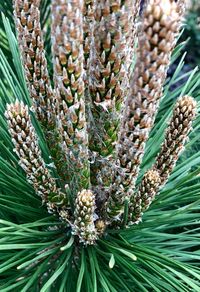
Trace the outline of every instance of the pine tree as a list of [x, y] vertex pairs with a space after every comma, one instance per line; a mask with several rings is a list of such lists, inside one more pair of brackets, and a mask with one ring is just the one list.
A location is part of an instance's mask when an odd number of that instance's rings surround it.
[[[199, 122], [198, 109], [200, 75], [196, 68], [182, 77], [181, 70], [184, 64], [184, 56], [180, 57], [184, 44], [175, 45], [182, 28], [185, 10], [185, 0], [146, 0], [142, 10], [140, 0], [102, 0], [98, 1], [66, 0], [12, 0], [0, 4], [2, 11], [0, 37], [2, 41], [0, 45], [0, 123], [1, 127], [0, 136], [0, 285], [1, 291], [89, 291], [199, 291], [200, 277], [198, 260], [199, 232], [199, 155], [196, 143], [199, 137], [198, 126]], [[171, 63], [176, 62], [181, 58], [173, 77], [167, 79], [167, 71]], [[182, 83], [173, 88], [178, 81]]]

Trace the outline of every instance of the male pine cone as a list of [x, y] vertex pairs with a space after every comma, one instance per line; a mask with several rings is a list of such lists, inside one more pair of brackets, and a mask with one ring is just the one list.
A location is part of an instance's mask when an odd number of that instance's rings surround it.
[[92, 191], [88, 190], [83, 190], [77, 194], [77, 197], [75, 203], [75, 213], [74, 211], [75, 220], [72, 228], [72, 232], [74, 235], [78, 235], [80, 242], [82, 242], [85, 244], [92, 244], [96, 241], [97, 237], [97, 233], [94, 222], [95, 220], [95, 196]]
[[56, 180], [52, 176], [44, 161], [40, 148], [37, 134], [33, 126], [29, 113], [28, 106], [23, 104], [22, 102], [17, 101], [13, 104], [7, 105], [7, 109], [5, 115], [8, 124], [9, 130], [14, 146], [15, 146], [14, 151], [19, 158], [19, 164], [25, 172], [27, 180], [33, 187], [42, 200], [47, 206], [49, 212], [60, 212], [61, 210], [65, 212], [67, 201], [66, 195], [60, 191], [56, 184]]
[[25, 0], [26, 1], [19, 0], [15, 0], [14, 3], [14, 13], [20, 52], [23, 58], [23, 62], [25, 71], [25, 74], [29, 89], [31, 98], [33, 99], [33, 103], [36, 114], [38, 119], [44, 127], [44, 129], [52, 124], [54, 112], [54, 102], [55, 98], [51, 86], [49, 76], [47, 68], [47, 61], [45, 55], [44, 44], [42, 32], [40, 22], [40, 12], [39, 8], [41, 0], [31, 0], [33, 1]]
[[196, 114], [196, 101], [192, 97], [188, 96], [182, 96], [177, 102], [173, 110], [173, 114], [166, 131], [164, 141], [162, 145], [161, 144], [161, 149], [151, 170], [147, 171], [142, 180], [135, 195], [132, 195], [130, 199], [129, 215], [130, 220], [129, 224], [139, 223], [137, 222], [141, 220], [142, 213], [147, 210], [149, 206], [152, 202], [155, 196], [159, 191], [166, 183], [168, 179], [176, 164], [181, 152], [183, 151], [185, 143], [192, 128], [192, 123], [195, 118]]
[[161, 185], [163, 185], [167, 182], [168, 178], [172, 171], [180, 155], [184, 148], [184, 145], [188, 138], [188, 135], [192, 128], [192, 123], [195, 118], [196, 114], [196, 101], [192, 97], [188, 96], [184, 96], [178, 100], [175, 106], [173, 111], [173, 115], [170, 122], [165, 134], [165, 138], [160, 151], [156, 159], [155, 165], [152, 167], [159, 172], [161, 181]]

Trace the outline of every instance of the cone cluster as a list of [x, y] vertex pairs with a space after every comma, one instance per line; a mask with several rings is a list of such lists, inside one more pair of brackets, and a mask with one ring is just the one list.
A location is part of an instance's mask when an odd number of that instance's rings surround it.
[[115, 210], [116, 216], [123, 209], [124, 197], [125, 192], [128, 197], [132, 196], [144, 153], [146, 143], [156, 115], [159, 105], [160, 98], [162, 97], [163, 86], [170, 61], [170, 56], [175, 45], [177, 36], [179, 31], [183, 14], [180, 13], [180, 8], [175, 1], [165, 0], [151, 0], [147, 2], [143, 17], [138, 39], [137, 61], [135, 66], [134, 75], [131, 84], [131, 89], [126, 102], [123, 115], [118, 142], [116, 146], [117, 152], [118, 166], [116, 169], [115, 175], [111, 189], [111, 198], [109, 208]]
[[[122, 228], [126, 216], [128, 226], [139, 223], [143, 214], [149, 207], [154, 198], [167, 181], [187, 140], [196, 113], [196, 103], [191, 96], [183, 96], [177, 101], [162, 144], [153, 166], [146, 172], [137, 186], [135, 186], [149, 133], [153, 125], [162, 95], [164, 82], [171, 55], [179, 32], [184, 11], [184, 1], [160, 0], [150, 0], [146, 3], [140, 25], [136, 23], [139, 18], [140, 0], [99, 0], [52, 0], [51, 11], [51, 41], [53, 72], [52, 89], [48, 73], [40, 22], [39, 0], [14, 0], [14, 11], [20, 51], [23, 58], [23, 65], [36, 116], [44, 131], [47, 144], [52, 155], [51, 159], [55, 167], [53, 171], [46, 164], [41, 150], [38, 136], [31, 119], [33, 114], [28, 106], [18, 101], [7, 106], [5, 115], [16, 154], [29, 182], [47, 207], [49, 212], [55, 212], [61, 220], [67, 222], [67, 227], [82, 244], [91, 245], [110, 228]], [[132, 64], [135, 43], [138, 30], [138, 42], [134, 72]]]
[[188, 139], [188, 135], [192, 129], [192, 122], [195, 118], [196, 114], [196, 101], [192, 97], [188, 96], [182, 96], [177, 102], [173, 110], [173, 114], [166, 131], [163, 144], [161, 145], [161, 149], [151, 170], [147, 171], [142, 180], [135, 195], [132, 195], [130, 199], [130, 224], [140, 222], [143, 212], [146, 211], [152, 202], [155, 196], [159, 191], [166, 183], [177, 162], [179, 157], [181, 153], [184, 149], [184, 145]]

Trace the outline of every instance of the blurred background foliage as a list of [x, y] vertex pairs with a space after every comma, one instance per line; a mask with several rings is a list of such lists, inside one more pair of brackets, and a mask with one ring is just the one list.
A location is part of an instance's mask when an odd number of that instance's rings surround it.
[[188, 52], [187, 57], [188, 62], [191, 66], [195, 66], [196, 64], [200, 64], [200, 13], [200, 1], [198, 0], [192, 0], [188, 1], [188, 11], [186, 17], [186, 23], [184, 31], [182, 37], [183, 40], [188, 39], [187, 46], [186, 44], [185, 50]]

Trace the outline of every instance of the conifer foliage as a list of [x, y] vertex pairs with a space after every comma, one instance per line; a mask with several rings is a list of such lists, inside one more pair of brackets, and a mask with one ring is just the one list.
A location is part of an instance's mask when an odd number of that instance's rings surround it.
[[[166, 1], [150, 1], [145, 8], [141, 30], [138, 38], [139, 42], [136, 56], [137, 60], [133, 73], [130, 68], [135, 38], [136, 24], [139, 8], [139, 1], [97, 1], [85, 7], [84, 1], [53, 1], [51, 34], [52, 38], [53, 73], [54, 89], [51, 88], [44, 48], [44, 42], [40, 22], [40, 1], [23, 1], [15, 0], [14, 5], [14, 13], [20, 51], [23, 59], [24, 70], [37, 118], [45, 132], [48, 145], [56, 144], [54, 154], [55, 165], [64, 170], [62, 177], [62, 184], [70, 186], [68, 192], [73, 193], [74, 213], [70, 206], [68, 195], [57, 187], [55, 179], [47, 168], [42, 160], [37, 137], [28, 114], [28, 108], [24, 105], [9, 105], [6, 114], [12, 139], [18, 139], [17, 143], [28, 149], [27, 153], [17, 147], [16, 150], [22, 167], [27, 174], [27, 178], [41, 197], [49, 210], [57, 212], [61, 220], [67, 220], [70, 226], [74, 225], [80, 241], [86, 244], [93, 244], [95, 240], [88, 240], [89, 233], [97, 239], [97, 233], [94, 222], [99, 218], [108, 226], [114, 224], [116, 228], [120, 228], [126, 200], [131, 209], [145, 209], [143, 205], [148, 205], [159, 189], [157, 183], [164, 170], [159, 169], [164, 162], [158, 156], [157, 171], [157, 179], [151, 179], [156, 175], [149, 171], [139, 187], [140, 196], [135, 189], [135, 183], [144, 152], [145, 144], [152, 126], [162, 93], [162, 89], [170, 59], [180, 27], [183, 16], [183, 11], [176, 2]], [[163, 152], [175, 151], [173, 163], [167, 161], [165, 172], [169, 172], [178, 156], [181, 147], [191, 128], [191, 123], [195, 116], [195, 103], [191, 97], [182, 97], [177, 106], [178, 115], [172, 123], [172, 128], [176, 126], [178, 130], [169, 128], [165, 144], [169, 144], [169, 150], [163, 148], [159, 155], [163, 156]], [[87, 35], [87, 19], [84, 15], [84, 8], [87, 15], [93, 11], [89, 25], [92, 33]], [[84, 30], [85, 26], [87, 41], [90, 47], [88, 52], [84, 54]], [[106, 193], [105, 207], [99, 206], [98, 202]], [[86, 101], [95, 124], [91, 122], [86, 106]], [[86, 233], [82, 231], [82, 225], [87, 226], [87, 217], [89, 226]], [[47, 195], [37, 190], [43, 187], [47, 189]], [[27, 125], [21, 126], [21, 119], [25, 118]], [[56, 159], [56, 148], [60, 156], [60, 161]], [[33, 162], [41, 160], [43, 167]], [[73, 186], [71, 181], [73, 176], [77, 176]], [[140, 199], [146, 195], [148, 203]], [[24, 160], [29, 158], [29, 169]], [[28, 133], [26, 138], [26, 131], [32, 132], [32, 138]], [[171, 134], [174, 140], [171, 146]], [[128, 225], [138, 220], [131, 220]], [[33, 145], [32, 150], [28, 144]], [[185, 111], [185, 121], [183, 116]]]

